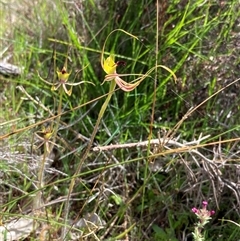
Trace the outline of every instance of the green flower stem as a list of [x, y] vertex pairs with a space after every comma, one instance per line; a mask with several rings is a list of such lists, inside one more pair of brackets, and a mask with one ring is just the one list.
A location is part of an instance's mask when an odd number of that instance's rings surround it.
[[94, 138], [95, 138], [100, 122], [110, 101], [116, 86], [116, 84], [115, 80], [112, 80], [110, 84], [108, 96], [103, 104], [99, 113], [98, 118], [91, 136], [91, 138], [85, 151], [81, 160], [78, 165], [75, 173], [71, 180], [71, 182], [69, 188], [67, 199], [65, 207], [65, 216], [64, 221], [65, 219], [65, 224], [63, 228], [62, 235], [62, 239], [63, 241], [66, 236], [67, 224], [68, 216], [70, 205], [70, 197], [74, 187], [75, 183], [75, 181], [77, 177], [81, 171], [82, 166], [87, 157], [90, 150], [92, 146]]
[[[55, 129], [53, 137], [53, 141], [55, 144], [56, 137], [57, 135], [60, 122], [62, 110], [62, 102], [64, 90], [62, 86], [61, 85], [59, 92], [59, 100], [58, 109], [58, 113], [57, 111], [58, 117], [56, 119], [56, 125], [54, 129]], [[53, 147], [53, 145], [52, 145], [50, 153], [52, 151]]]
[[[52, 151], [54, 144], [50, 145], [47, 141], [44, 144], [44, 152], [43, 157], [41, 161], [40, 166], [38, 173], [38, 186], [37, 184], [38, 189], [42, 189], [44, 186], [45, 167], [46, 160], [48, 156]], [[56, 125], [54, 129], [55, 129], [53, 135], [53, 143], [55, 143], [56, 138], [60, 122], [62, 109], [62, 105], [63, 93], [64, 91], [62, 86], [61, 85], [59, 96], [58, 112], [58, 116], [56, 120]], [[34, 201], [34, 209], [38, 209], [41, 207], [42, 193], [40, 190], [38, 193], [37, 191], [36, 197]]]
[[38, 210], [42, 205], [42, 193], [41, 189], [43, 188], [44, 184], [44, 168], [46, 160], [48, 154], [47, 149], [47, 143], [44, 143], [44, 152], [43, 157], [41, 161], [38, 173], [38, 184], [37, 186], [39, 191], [36, 193], [36, 197], [34, 199], [33, 206], [33, 210]]

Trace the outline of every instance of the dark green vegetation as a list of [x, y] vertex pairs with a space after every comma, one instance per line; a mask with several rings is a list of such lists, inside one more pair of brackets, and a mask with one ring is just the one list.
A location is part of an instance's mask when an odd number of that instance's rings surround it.
[[[22, 0], [18, 1], [0, 1], [1, 7], [1, 59], [25, 68], [20, 76], [0, 76], [0, 142], [1, 220], [4, 226], [12, 219], [35, 213], [36, 229], [24, 240], [62, 240], [63, 226], [72, 227], [65, 240], [163, 240], [190, 240], [196, 218], [190, 208], [200, 206], [204, 199], [216, 213], [206, 229], [206, 240], [237, 240], [240, 235], [240, 229], [236, 224], [221, 220], [228, 219], [240, 224], [240, 193], [239, 189], [240, 171], [240, 98], [239, 94], [240, 84], [240, 9], [238, 0], [226, 1], [168, 1], [160, 0], [158, 12], [156, 1], [113, 0], [33, 1]], [[105, 74], [100, 65], [100, 55], [105, 40], [111, 31], [120, 28], [138, 37], [139, 41], [119, 31], [112, 34], [105, 45], [106, 54], [114, 52], [116, 61], [123, 61], [127, 64], [116, 67], [119, 74], [143, 74], [158, 64], [168, 66], [178, 77], [177, 84], [166, 70], [158, 68], [134, 90], [128, 93], [116, 89], [95, 136], [93, 147], [114, 144], [136, 143], [158, 138], [158, 132], [164, 141], [154, 147], [150, 144], [142, 147], [124, 147], [100, 152], [91, 150], [81, 169], [70, 197], [70, 207], [66, 206], [70, 182], [80, 162], [95, 125], [99, 111], [109, 90], [109, 81], [102, 84]], [[67, 71], [71, 73], [68, 82], [92, 82], [74, 86], [71, 96], [63, 94], [61, 102], [59, 90], [53, 91], [39, 76], [51, 83], [57, 83], [56, 71], [64, 66], [67, 58]], [[89, 213], [96, 214], [104, 224], [98, 229], [99, 223], [88, 227], [75, 224], [83, 217], [88, 218]], [[48, 136], [49, 132], [40, 133], [44, 128], [53, 128], [53, 134]], [[129, 83], [137, 76], [121, 77]], [[47, 153], [46, 146], [54, 144], [52, 152]], [[41, 183], [41, 165], [46, 163]], [[203, 103], [190, 114], [188, 110]], [[45, 205], [40, 210], [36, 200]], [[80, 235], [80, 229], [84, 232], [82, 238], [74, 239]], [[179, 145], [196, 146], [188, 149]], [[42, 185], [42, 196], [37, 192]], [[58, 113], [61, 118], [52, 118]], [[201, 136], [209, 136], [201, 141]], [[68, 220], [64, 220], [67, 211]], [[46, 139], [40, 139], [36, 134]]]

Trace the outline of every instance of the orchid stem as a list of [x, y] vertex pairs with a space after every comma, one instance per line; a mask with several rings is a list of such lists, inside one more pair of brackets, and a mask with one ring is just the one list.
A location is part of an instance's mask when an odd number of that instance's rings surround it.
[[[62, 85], [60, 88], [59, 99], [58, 110], [57, 112], [58, 116], [56, 120], [56, 125], [54, 129], [55, 129], [54, 131], [53, 142], [55, 142], [57, 135], [60, 122], [62, 110], [62, 106], [63, 94], [64, 91]], [[53, 147], [52, 145], [52, 147], [51, 150]]]
[[65, 209], [65, 215], [64, 220], [65, 224], [63, 228], [62, 237], [62, 239], [63, 241], [66, 236], [67, 232], [67, 225], [68, 215], [70, 207], [70, 197], [74, 187], [75, 183], [75, 181], [77, 177], [81, 171], [82, 166], [87, 157], [89, 152], [91, 148], [95, 137], [102, 118], [108, 105], [110, 101], [116, 86], [116, 83], [113, 79], [110, 84], [108, 96], [103, 104], [99, 113], [98, 118], [91, 136], [90, 140], [86, 149], [81, 160], [78, 165], [75, 173], [70, 182], [68, 194]]

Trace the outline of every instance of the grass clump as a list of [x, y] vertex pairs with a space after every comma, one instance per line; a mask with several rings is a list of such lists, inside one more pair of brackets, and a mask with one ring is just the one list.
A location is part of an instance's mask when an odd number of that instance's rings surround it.
[[[239, 97], [237, 91], [239, 84], [239, 36], [238, 1], [197, 1], [193, 2], [175, 1], [168, 3], [164, 1], [111, 1], [107, 4], [103, 1], [31, 1], [17, 1], [1, 2], [1, 62], [18, 66], [21, 70], [19, 75], [1, 74], [0, 101], [0, 144], [1, 162], [0, 166], [2, 185], [0, 237], [4, 240], [118, 240], [191, 240], [198, 237], [207, 240], [236, 240], [239, 235], [239, 215], [240, 195], [238, 187], [239, 151]], [[210, 220], [211, 225], [201, 226], [201, 235], [193, 234], [196, 221], [191, 209], [204, 202], [208, 201], [210, 208], [215, 211]], [[11, 224], [20, 231], [13, 235]], [[199, 214], [201, 209], [195, 208], [195, 214]], [[177, 82], [172, 80], [176, 74]]]

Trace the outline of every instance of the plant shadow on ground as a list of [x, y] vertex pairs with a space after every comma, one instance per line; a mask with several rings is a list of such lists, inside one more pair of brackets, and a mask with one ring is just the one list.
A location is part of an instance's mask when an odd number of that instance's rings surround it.
[[[176, 84], [165, 70], [159, 69], [129, 94], [117, 89], [114, 94], [101, 122], [91, 150], [76, 181], [70, 200], [68, 228], [72, 227], [68, 235], [69, 240], [192, 240], [191, 234], [196, 219], [191, 211], [191, 207], [201, 205], [202, 200], [207, 200], [216, 212], [206, 230], [206, 240], [236, 240], [240, 233], [239, 226], [220, 220], [227, 218], [239, 224], [240, 193], [239, 188], [239, 117], [239, 81], [240, 29], [238, 1], [194, 1], [173, 1], [167, 4], [160, 0], [158, 12], [156, 2], [140, 0], [138, 4], [132, 1], [80, 1], [62, 2], [58, 1], [29, 1], [2, 3], [1, 47], [1, 60], [24, 68], [20, 76], [1, 75], [0, 97], [1, 173], [1, 213], [3, 226], [11, 220], [26, 216], [36, 221], [36, 230], [24, 240], [58, 240], [61, 235], [62, 226], [66, 224], [64, 209], [70, 183], [93, 131], [100, 109], [105, 100], [109, 82], [102, 83], [105, 76], [100, 64], [101, 49], [107, 36], [112, 30], [120, 28], [138, 37], [140, 41], [136, 41], [120, 32], [113, 33], [106, 45], [106, 52], [114, 51], [116, 60], [123, 61], [126, 65], [118, 66], [118, 72], [144, 74], [158, 63], [166, 66], [173, 70], [179, 79]], [[54, 84], [57, 80], [56, 71], [61, 69], [68, 59], [69, 82], [89, 81], [96, 86], [86, 83], [74, 87], [71, 96], [63, 95], [60, 121], [53, 149], [44, 166], [44, 185], [42, 189], [42, 203], [44, 207], [32, 216], [33, 201], [38, 192], [38, 180], [39, 164], [43, 158], [45, 144], [39, 148], [43, 140], [35, 135], [57, 122], [57, 118], [51, 118], [58, 113], [59, 92], [52, 90], [39, 76]], [[152, 112], [154, 117], [151, 140], [164, 139], [170, 133], [165, 143], [139, 145], [149, 138]], [[197, 106], [226, 85], [230, 85], [207, 101], [185, 118], [189, 110]], [[109, 149], [99, 152], [96, 147], [111, 145]], [[200, 145], [193, 149], [180, 149], [187, 146]], [[125, 80], [129, 82], [135, 77], [127, 76]], [[156, 48], [156, 38], [160, 46]], [[174, 128], [182, 120], [181, 125]], [[45, 132], [40, 135], [46, 137]]]

